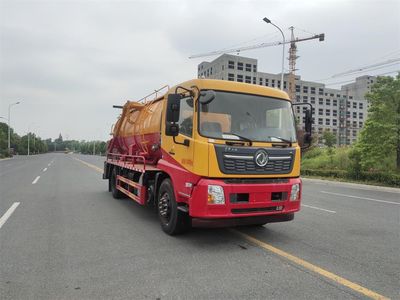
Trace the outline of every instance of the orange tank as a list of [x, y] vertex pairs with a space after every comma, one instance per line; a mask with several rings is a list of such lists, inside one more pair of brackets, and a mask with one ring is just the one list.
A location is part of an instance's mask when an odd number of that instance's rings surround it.
[[114, 127], [113, 132], [113, 138], [109, 141], [108, 148], [108, 153], [113, 153], [144, 156], [147, 163], [155, 164], [161, 156], [161, 151], [160, 146], [161, 138], [160, 134], [161, 128], [161, 121], [164, 98], [160, 98], [150, 102], [144, 103], [129, 101], [123, 106], [122, 113]]

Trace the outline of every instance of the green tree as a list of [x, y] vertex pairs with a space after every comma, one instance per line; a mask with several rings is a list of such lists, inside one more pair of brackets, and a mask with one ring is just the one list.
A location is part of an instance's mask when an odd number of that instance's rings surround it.
[[335, 144], [336, 146], [336, 135], [335, 135], [331, 132], [327, 130], [326, 129], [323, 133], [322, 138], [325, 146], [329, 147], [327, 148], [332, 148]]
[[370, 93], [365, 96], [370, 105], [368, 112], [368, 118], [365, 123], [364, 127], [360, 134], [358, 142], [356, 146], [360, 151], [361, 164], [364, 169], [375, 168], [385, 170], [389, 168], [400, 170], [400, 72], [396, 78], [387, 76], [383, 77], [378, 77], [377, 82], [373, 86]]

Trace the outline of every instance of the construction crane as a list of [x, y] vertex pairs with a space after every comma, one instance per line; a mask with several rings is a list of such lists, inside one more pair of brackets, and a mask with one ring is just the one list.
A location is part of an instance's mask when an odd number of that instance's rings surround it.
[[288, 88], [290, 99], [294, 100], [295, 94], [295, 83], [296, 59], [298, 58], [297, 53], [297, 48], [296, 43], [310, 40], [315, 39], [319, 39], [319, 41], [324, 41], [325, 37], [324, 33], [311, 36], [312, 37], [296, 38], [294, 36], [294, 28], [293, 26], [289, 28], [291, 31], [291, 40], [284, 42], [280, 41], [265, 43], [236, 48], [232, 48], [228, 49], [215, 51], [193, 55], [188, 58], [190, 59], [204, 57], [213, 56], [221, 54], [230, 53], [239, 53], [243, 51], [251, 50], [261, 48], [273, 46], [278, 46], [284, 44], [290, 44], [289, 55], [289, 73]]

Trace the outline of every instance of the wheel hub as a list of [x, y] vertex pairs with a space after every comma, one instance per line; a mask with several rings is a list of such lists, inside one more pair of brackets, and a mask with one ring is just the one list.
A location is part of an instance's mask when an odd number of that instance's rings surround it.
[[169, 221], [170, 217], [170, 201], [169, 197], [167, 193], [164, 193], [160, 199], [158, 203], [158, 208], [160, 216], [167, 222]]

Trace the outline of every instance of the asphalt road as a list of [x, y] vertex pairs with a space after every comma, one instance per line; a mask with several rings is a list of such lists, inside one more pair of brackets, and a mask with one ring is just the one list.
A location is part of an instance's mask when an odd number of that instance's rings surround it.
[[400, 236], [400, 190], [380, 189], [338, 183], [304, 180], [303, 207], [292, 222], [271, 224], [259, 228], [219, 229], [196, 229], [184, 236], [170, 237], [162, 232], [155, 213], [129, 200], [114, 200], [107, 190], [107, 182], [101, 179], [101, 173], [93, 165], [102, 168], [103, 157], [63, 154], [48, 154], [28, 157], [22, 156], [0, 162], [0, 299], [277, 299], [365, 299], [382, 296], [400, 300]]

